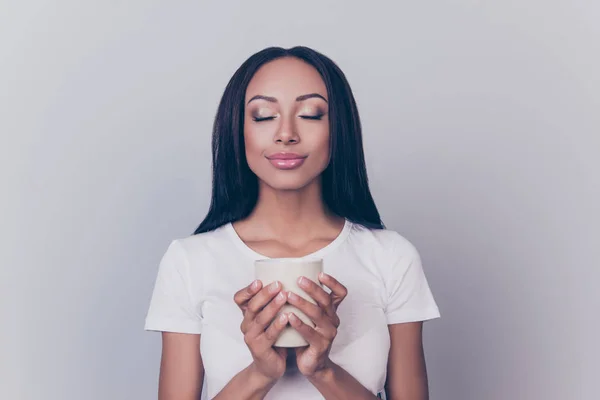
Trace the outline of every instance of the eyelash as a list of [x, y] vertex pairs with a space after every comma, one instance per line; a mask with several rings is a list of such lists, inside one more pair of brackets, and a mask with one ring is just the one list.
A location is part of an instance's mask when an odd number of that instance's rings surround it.
[[276, 117], [266, 117], [262, 118], [256, 117], [252, 117], [253, 121], [258, 122], [273, 120]]
[[[319, 115], [309, 116], [300, 116], [300, 118], [308, 120], [321, 120], [323, 116], [323, 114], [317, 114]], [[273, 120], [276, 117], [263, 117], [265, 118], [252, 117], [253, 121], [258, 122]]]
[[317, 114], [319, 115], [309, 116], [301, 116], [299, 117], [303, 119], [314, 120], [321, 120], [323, 116], [323, 114]]

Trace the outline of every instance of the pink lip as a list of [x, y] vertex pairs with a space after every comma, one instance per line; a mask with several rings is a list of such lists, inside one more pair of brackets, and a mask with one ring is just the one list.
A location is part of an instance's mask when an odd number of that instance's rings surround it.
[[274, 167], [284, 170], [289, 170], [297, 168], [301, 166], [304, 162], [307, 156], [303, 156], [295, 153], [282, 153], [284, 152], [270, 155], [266, 157]]

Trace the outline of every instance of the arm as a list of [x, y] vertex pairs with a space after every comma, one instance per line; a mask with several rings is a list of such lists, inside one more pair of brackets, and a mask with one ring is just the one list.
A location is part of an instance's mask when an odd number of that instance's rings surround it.
[[[199, 400], [201, 395], [204, 373], [204, 368], [199, 350], [200, 340], [200, 335], [194, 335], [177, 333], [163, 332], [163, 348], [161, 362], [159, 384], [159, 400]], [[268, 392], [276, 381], [265, 377], [256, 370], [254, 364], [239, 372], [214, 399], [262, 399]]]
[[309, 327], [291, 312], [289, 318], [290, 324], [304, 337], [310, 346], [296, 349], [296, 359], [299, 370], [327, 400], [374, 400], [378, 398], [341, 367], [332, 362], [329, 357], [332, 342], [336, 335], [340, 322], [336, 312], [338, 306], [347, 295], [347, 289], [330, 275], [322, 274], [319, 278], [320, 282], [330, 289], [331, 293], [327, 294], [324, 290], [309, 279], [301, 278], [298, 283], [305, 291], [309, 295], [316, 301], [316, 305], [290, 292], [288, 296], [289, 303], [297, 307], [307, 315], [315, 323], [316, 328]]
[[161, 260], [144, 328], [149, 331], [161, 332], [162, 342], [162, 353], [160, 367], [158, 390], [158, 400], [195, 400], [199, 399], [203, 384], [204, 370], [200, 352], [200, 336], [202, 329], [202, 318], [197, 309], [198, 301], [190, 295], [189, 287], [193, 285], [189, 273], [189, 265], [183, 248], [178, 241], [173, 241]]
[[422, 339], [423, 322], [440, 317], [439, 311], [426, 278], [419, 253], [412, 244], [397, 234], [392, 248], [395, 252], [389, 257], [396, 259], [386, 277], [386, 293], [387, 297], [386, 314], [391, 346], [388, 357], [388, 367], [386, 385], [386, 391], [390, 400], [428, 400], [428, 383]]
[[219, 393], [213, 400], [241, 399], [250, 400], [258, 400], [263, 399], [276, 382], [276, 379], [270, 379], [257, 371], [254, 363], [251, 364], [232, 378], [229, 382]]
[[[233, 377], [215, 398], [215, 400], [234, 399], [247, 400], [262, 399], [285, 372], [287, 350], [283, 349], [273, 349], [273, 343], [288, 323], [285, 315], [275, 319], [277, 313], [285, 303], [285, 295], [276, 296], [281, 290], [281, 284], [278, 282], [265, 288], [258, 281], [236, 293], [234, 300], [242, 310], [245, 317], [241, 327], [246, 342], [249, 347], [254, 359], [253, 363]], [[159, 383], [159, 400], [196, 400], [200, 398], [204, 374], [204, 369], [200, 352], [200, 334], [162, 332], [163, 347]]]
[[253, 357], [253, 362], [247, 367], [232, 378], [213, 400], [249, 400], [262, 399], [285, 372], [287, 350], [283, 348], [274, 349], [273, 344], [288, 323], [286, 314], [277, 315], [285, 303], [286, 296], [281, 291], [282, 287], [280, 282], [275, 282], [263, 288], [261, 281], [256, 281], [247, 287], [237, 292], [234, 297], [234, 301], [240, 308], [244, 316], [241, 329], [244, 334], [244, 339]]
[[389, 400], [429, 400], [428, 383], [425, 360], [422, 342], [422, 322], [409, 322], [389, 325], [391, 345], [388, 361], [388, 369], [386, 385], [386, 390]]
[[200, 341], [200, 335], [179, 333], [163, 332], [162, 337], [163, 348], [160, 367], [159, 388], [158, 400], [199, 400], [202, 389], [204, 370], [199, 349]]
[[309, 380], [326, 399], [355, 400], [377, 400], [377, 397], [361, 384], [345, 370], [331, 361], [329, 367], [318, 372], [313, 376], [308, 378]]

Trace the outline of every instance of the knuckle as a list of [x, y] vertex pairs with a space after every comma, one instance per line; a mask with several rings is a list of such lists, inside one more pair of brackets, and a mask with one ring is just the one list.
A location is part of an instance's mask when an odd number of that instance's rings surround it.
[[249, 318], [244, 318], [241, 323], [241, 328], [243, 333], [247, 333], [251, 329], [252, 325], [252, 320], [247, 319]]
[[315, 315], [319, 318], [320, 318], [326, 315], [323, 309], [319, 307], [315, 307]]
[[266, 318], [264, 314], [265, 313], [261, 313], [257, 315], [254, 320], [255, 324], [260, 325], [258, 326], [263, 326], [265, 322]]
[[333, 327], [330, 334], [331, 339], [335, 338], [337, 335], [338, 331], [336, 327]]
[[259, 304], [255, 302], [248, 304], [248, 308], [251, 312], [256, 313], [260, 310]]
[[234, 302], [239, 306], [240, 304], [241, 306], [242, 300], [241, 302], [241, 297], [237, 292], [233, 297]]

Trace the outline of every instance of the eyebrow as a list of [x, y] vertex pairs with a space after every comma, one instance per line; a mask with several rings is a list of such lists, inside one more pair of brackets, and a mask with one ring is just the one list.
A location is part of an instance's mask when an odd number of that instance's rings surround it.
[[[321, 95], [317, 93], [311, 93], [309, 94], [305, 94], [297, 97], [296, 100], [298, 102], [306, 100], [312, 98], [320, 98], [326, 102], [328, 101]], [[279, 101], [274, 97], [260, 95], [256, 95], [249, 100], [247, 104], [248, 104], [254, 100], [258, 100], [259, 99], [265, 100], [269, 102], [277, 103]]]

